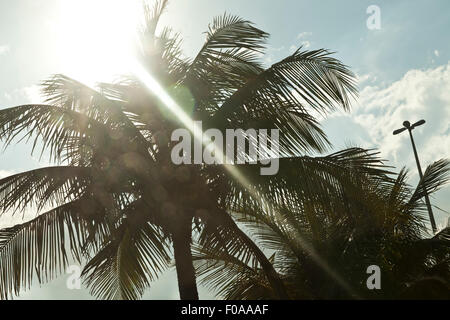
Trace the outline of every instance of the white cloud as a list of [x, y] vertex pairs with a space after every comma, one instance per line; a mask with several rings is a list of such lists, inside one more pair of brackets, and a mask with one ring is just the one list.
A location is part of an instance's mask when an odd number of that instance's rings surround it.
[[[301, 49], [306, 49], [310, 47], [311, 46], [311, 42], [306, 40], [305, 41], [301, 41], [300, 46], [303, 48]], [[289, 49], [290, 52], [292, 53], [296, 51], [298, 48], [299, 50], [299, 45], [291, 45]]]
[[267, 50], [265, 51], [270, 52], [277, 52], [284, 51], [285, 49], [285, 47], [283, 46], [278, 47], [274, 47], [270, 45], [268, 45], [267, 48]]
[[370, 73], [366, 74], [356, 74], [357, 80], [357, 81], [359, 85], [360, 86], [365, 83], [372, 83], [376, 81], [377, 79], [377, 77]]
[[[448, 64], [425, 70], [410, 70], [399, 81], [386, 85], [374, 85], [369, 76], [361, 75], [360, 80], [366, 80], [364, 89], [360, 93], [360, 97], [354, 105], [353, 111], [349, 114], [336, 113], [324, 121], [324, 129], [337, 149], [344, 147], [343, 142], [349, 141], [353, 145], [369, 148], [378, 148], [381, 152], [380, 157], [389, 160], [387, 164], [396, 167], [396, 171], [405, 166], [409, 169], [411, 178], [410, 182], [413, 186], [418, 180], [418, 175], [408, 132], [393, 136], [393, 130], [402, 127], [403, 121], [408, 120], [412, 123], [421, 119], [426, 119], [426, 124], [416, 128], [413, 132], [423, 170], [430, 164], [442, 158], [450, 158], [450, 61]], [[450, 200], [449, 196], [450, 186], [447, 186], [431, 198], [432, 204], [450, 212]], [[433, 209], [437, 224], [441, 227], [445, 225], [449, 216], [437, 209]]]
[[8, 53], [10, 48], [9, 47], [8, 45], [1, 45], [0, 48], [0, 56]]
[[43, 99], [40, 93], [40, 87], [36, 85], [31, 85], [33, 86], [24, 87], [13, 91], [8, 93], [4, 93], [4, 97], [8, 103], [18, 104], [35, 103], [43, 103]]
[[381, 149], [383, 155], [393, 159], [400, 164], [414, 165], [414, 161], [410, 154], [409, 137], [405, 134], [397, 136], [392, 135], [392, 131], [402, 126], [403, 121], [407, 120], [414, 122], [424, 118], [427, 122], [424, 126], [417, 128], [414, 132], [421, 159], [424, 165], [432, 162], [441, 158], [450, 157], [450, 63], [433, 69], [423, 70], [409, 70], [402, 79], [384, 88], [373, 86], [367, 86], [362, 90], [356, 111], [352, 116], [353, 120], [366, 129], [373, 143]]
[[0, 56], [6, 54], [10, 51], [10, 49], [9, 45], [0, 45]]
[[[298, 33], [297, 40], [299, 40], [304, 39], [309, 37], [312, 36], [312, 32], [303, 32], [299, 34]], [[302, 40], [301, 42], [300, 40], [300, 45], [305, 49], [310, 47], [311, 46], [311, 42], [307, 40]], [[299, 47], [297, 45], [293, 45], [290, 47], [290, 51], [293, 52]]]
[[0, 170], [0, 179], [2, 179], [11, 175], [15, 173], [14, 171], [2, 170]]
[[304, 40], [306, 41], [302, 41], [301, 44], [304, 49], [305, 47], [305, 49], [310, 47], [311, 45], [310, 41]]
[[43, 101], [43, 99], [40, 92], [40, 87], [35, 85], [31, 85], [33, 86], [24, 87], [22, 90], [22, 91], [24, 94], [29, 103], [42, 103]]
[[312, 32], [303, 32], [299, 34], [298, 33], [297, 39], [301, 39], [312, 36]]
[[434, 54], [437, 58], [438, 57], [440, 56], [440, 52], [438, 50], [434, 50]]
[[278, 47], [274, 47], [270, 45], [268, 45], [267, 48], [265, 55], [263, 55], [264, 57], [264, 63], [268, 66], [272, 64], [277, 60], [279, 59], [279, 55], [285, 51], [285, 47], [283, 46]]

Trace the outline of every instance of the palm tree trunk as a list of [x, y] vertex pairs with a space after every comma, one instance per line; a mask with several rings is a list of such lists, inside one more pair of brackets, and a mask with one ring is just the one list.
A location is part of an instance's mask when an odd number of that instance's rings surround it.
[[191, 251], [192, 223], [192, 219], [179, 219], [175, 224], [173, 235], [172, 234], [175, 261], [178, 281], [179, 292], [181, 300], [197, 300], [199, 299], [196, 282], [195, 269], [194, 269]]

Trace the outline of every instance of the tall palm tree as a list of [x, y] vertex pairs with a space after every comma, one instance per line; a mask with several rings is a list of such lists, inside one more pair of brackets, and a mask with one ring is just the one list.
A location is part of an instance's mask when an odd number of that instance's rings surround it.
[[[24, 105], [0, 111], [0, 136], [7, 146], [17, 137], [32, 138], [33, 149], [40, 148], [57, 165], [14, 175], [0, 180], [0, 206], [4, 212], [34, 208], [39, 212], [34, 220], [0, 231], [0, 296], [7, 298], [30, 284], [35, 275], [40, 282], [52, 279], [64, 269], [70, 259], [86, 264], [83, 271], [85, 282], [97, 298], [138, 299], [153, 279], [170, 264], [171, 248], [174, 256], [181, 299], [198, 299], [198, 294], [191, 250], [193, 226], [198, 230], [198, 243], [202, 246], [218, 246], [252, 265], [261, 267], [277, 298], [288, 298], [284, 284], [267, 257], [244, 232], [237, 227], [231, 215], [282, 203], [284, 197], [292, 197], [303, 181], [291, 179], [308, 152], [325, 152], [330, 144], [311, 111], [326, 113], [339, 107], [348, 110], [356, 90], [353, 73], [326, 50], [305, 51], [301, 48], [281, 61], [267, 68], [260, 62], [268, 34], [257, 28], [249, 21], [226, 14], [214, 19], [207, 32], [206, 42], [193, 59], [184, 59], [180, 46], [180, 38], [168, 28], [157, 31], [158, 21], [168, 1], [160, 1], [152, 7], [145, 5], [145, 24], [142, 31], [139, 60], [145, 68], [194, 120], [202, 121], [204, 129], [216, 128], [224, 132], [228, 128], [280, 129], [281, 174], [269, 177], [254, 175], [255, 165], [240, 165], [238, 169], [247, 182], [243, 185], [222, 165], [174, 165], [169, 158], [174, 144], [170, 139], [172, 131], [183, 126], [165, 107], [157, 95], [148, 91], [144, 83], [134, 76], [125, 76], [120, 82], [101, 85], [95, 90], [63, 75], [57, 75], [43, 83], [46, 105]], [[372, 171], [371, 160], [359, 153], [349, 152], [338, 160], [351, 166], [361, 161]], [[300, 178], [314, 184], [314, 175]], [[313, 165], [318, 168], [329, 165], [319, 161]]]
[[[427, 209], [423, 200], [424, 190], [431, 195], [449, 180], [450, 164], [449, 160], [440, 160], [429, 166], [416, 188], [411, 188], [406, 181], [407, 173], [404, 169], [397, 175], [361, 174], [360, 170], [348, 167], [338, 168], [313, 179], [322, 180], [329, 188], [325, 197], [317, 182], [306, 184], [297, 198], [287, 202], [285, 206], [277, 208], [278, 214], [269, 215], [258, 210], [249, 211], [239, 219], [252, 233], [256, 241], [266, 250], [274, 252], [271, 261], [282, 276], [291, 298], [298, 299], [387, 298], [440, 299], [450, 298], [450, 235], [448, 227], [430, 238], [425, 223]], [[203, 282], [215, 289], [218, 296], [227, 299], [270, 299], [276, 296], [268, 284], [260, 267], [252, 267], [239, 258], [226, 252], [219, 247], [197, 247], [195, 258], [198, 274]], [[370, 265], [379, 265], [381, 272], [381, 290], [368, 290], [366, 281], [369, 276], [366, 272]], [[341, 152], [322, 159], [326, 161], [331, 157], [341, 157]], [[375, 161], [375, 154], [369, 155]], [[334, 184], [327, 183], [334, 180]]]

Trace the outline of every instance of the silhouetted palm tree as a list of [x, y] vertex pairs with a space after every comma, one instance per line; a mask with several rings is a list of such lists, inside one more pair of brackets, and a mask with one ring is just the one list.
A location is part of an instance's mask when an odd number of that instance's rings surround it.
[[[302, 165], [298, 171], [298, 175], [313, 177], [300, 188], [296, 198], [287, 202], [285, 206], [274, 207], [271, 214], [256, 210], [249, 210], [239, 219], [254, 236], [255, 241], [268, 251], [274, 252], [271, 261], [282, 276], [291, 298], [297, 299], [400, 298], [443, 299], [450, 298], [450, 233], [448, 227], [430, 238], [425, 223], [427, 209], [423, 200], [424, 188], [430, 195], [449, 180], [450, 162], [446, 160], [438, 161], [428, 167], [423, 179], [416, 188], [411, 188], [406, 181], [407, 172], [403, 169], [396, 177], [370, 172], [362, 173], [360, 166], [354, 167], [344, 166], [331, 168], [343, 152], [322, 159], [326, 161], [334, 157], [327, 173], [314, 169], [309, 171]], [[198, 274], [203, 282], [213, 288], [220, 297], [228, 299], [270, 299], [276, 296], [268, 284], [260, 267], [251, 267], [240, 258], [229, 254], [219, 247], [198, 247], [195, 254]], [[369, 276], [366, 272], [370, 265], [379, 265], [381, 272], [381, 290], [369, 290], [366, 281]], [[377, 161], [375, 154], [367, 154], [368, 158]]]
[[[26, 105], [0, 111], [0, 137], [8, 144], [21, 135], [33, 139], [33, 145], [48, 153], [57, 166], [37, 169], [0, 180], [0, 206], [3, 211], [20, 210], [36, 205], [39, 213], [34, 220], [0, 231], [0, 296], [5, 299], [30, 284], [35, 275], [40, 282], [52, 279], [66, 267], [69, 257], [80, 263], [87, 261], [83, 274], [92, 294], [99, 298], [139, 298], [155, 277], [168, 266], [172, 243], [181, 299], [197, 299], [198, 295], [191, 251], [193, 224], [198, 231], [198, 241], [201, 246], [221, 246], [229, 253], [261, 267], [278, 298], [287, 298], [286, 291], [275, 270], [262, 251], [236, 225], [231, 215], [283, 202], [283, 197], [294, 197], [297, 188], [305, 183], [314, 183], [314, 171], [311, 176], [298, 175], [297, 170], [307, 152], [324, 152], [330, 144], [311, 111], [326, 113], [338, 107], [348, 110], [351, 98], [356, 92], [353, 74], [326, 50], [304, 51], [300, 49], [267, 69], [260, 60], [268, 34], [254, 27], [252, 23], [235, 16], [225, 15], [215, 18], [209, 27], [205, 44], [193, 59], [186, 59], [182, 56], [179, 37], [166, 27], [157, 33], [157, 24], [167, 2], [162, 0], [152, 8], [145, 7], [146, 20], [140, 45], [140, 61], [145, 68], [195, 120], [201, 120], [204, 128], [216, 128], [224, 132], [226, 128], [280, 128], [280, 145], [282, 174], [270, 177], [254, 175], [255, 165], [240, 165], [239, 169], [249, 182], [242, 186], [222, 165], [174, 165], [169, 157], [174, 143], [170, 141], [172, 131], [183, 126], [139, 80], [131, 76], [112, 84], [101, 84], [97, 91], [60, 74], [43, 83], [43, 91], [47, 99], [45, 105]], [[307, 158], [317, 170], [336, 159], [330, 157], [324, 164]], [[353, 163], [355, 154], [346, 154], [339, 161]], [[42, 213], [47, 206], [54, 208]]]

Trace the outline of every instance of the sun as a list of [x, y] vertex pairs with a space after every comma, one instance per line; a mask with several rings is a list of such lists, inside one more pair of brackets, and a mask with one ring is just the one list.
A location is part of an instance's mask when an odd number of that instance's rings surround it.
[[59, 12], [60, 17], [58, 27], [60, 51], [60, 63], [63, 72], [69, 76], [90, 85], [94, 85], [96, 82], [109, 81], [120, 75], [130, 71], [130, 64], [134, 58], [137, 39], [137, 32], [142, 20], [142, 0], [63, 0]]

